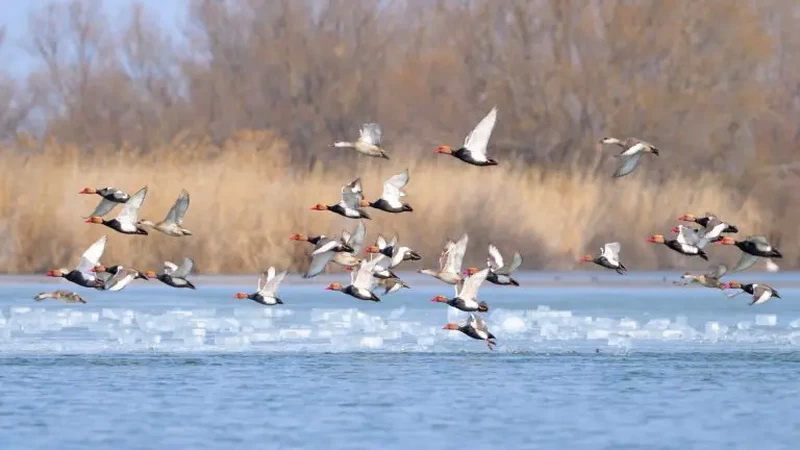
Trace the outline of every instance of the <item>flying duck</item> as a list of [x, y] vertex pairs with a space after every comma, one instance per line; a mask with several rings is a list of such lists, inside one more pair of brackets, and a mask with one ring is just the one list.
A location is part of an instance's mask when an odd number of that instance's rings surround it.
[[719, 280], [727, 273], [728, 269], [726, 265], [720, 264], [714, 268], [711, 272], [704, 274], [692, 274], [688, 272], [684, 273], [682, 277], [686, 282], [684, 286], [689, 284], [696, 283], [709, 288], [724, 289], [726, 285]]
[[357, 141], [353, 142], [346, 142], [342, 141], [336, 142], [331, 147], [340, 148], [351, 148], [358, 152], [368, 156], [390, 159], [383, 148], [381, 147], [382, 129], [380, 125], [376, 123], [364, 123], [360, 129], [360, 135]]
[[690, 244], [679, 242], [679, 239], [665, 239], [663, 235], [657, 234], [648, 237], [646, 241], [650, 243], [662, 244], [679, 253], [689, 256], [698, 256], [707, 261], [708, 259], [707, 255], [703, 250], [696, 246]]
[[703, 227], [706, 233], [705, 237], [712, 241], [719, 237], [723, 233], [737, 233], [738, 229], [736, 226], [728, 224], [720, 220], [715, 214], [707, 212], [705, 216], [701, 217], [696, 217], [695, 215], [688, 213], [681, 216], [676, 220], [680, 221], [693, 222], [698, 224]]
[[87, 303], [85, 299], [77, 293], [65, 290], [57, 290], [53, 292], [41, 292], [33, 298], [37, 301], [41, 301], [45, 299], [51, 298], [55, 299], [60, 300], [66, 303]]
[[339, 203], [334, 205], [317, 204], [311, 208], [312, 210], [323, 211], [331, 211], [344, 217], [354, 219], [361, 219], [359, 218], [371, 219], [367, 213], [360, 209], [363, 198], [363, 189], [359, 178], [349, 184], [342, 187], [341, 192], [341, 199]]
[[279, 304], [283, 304], [282, 300], [276, 296], [278, 287], [285, 277], [288, 271], [283, 271], [277, 274], [274, 267], [270, 267], [259, 276], [257, 287], [257, 292], [249, 294], [241, 291], [234, 296], [238, 299], [249, 299], [261, 304], [269, 306]]
[[87, 218], [92, 217], [102, 217], [109, 213], [116, 205], [125, 203], [129, 200], [130, 196], [126, 193], [119, 189], [111, 187], [107, 187], [99, 189], [95, 189], [87, 187], [78, 193], [81, 194], [96, 194], [102, 197], [95, 209]]
[[102, 290], [117, 291], [121, 290], [134, 280], [139, 279], [150, 280], [145, 274], [133, 269], [117, 265], [106, 267], [102, 265], [98, 265], [91, 269], [103, 282]]
[[351, 285], [345, 286], [337, 282], [331, 283], [325, 290], [339, 291], [360, 300], [380, 302], [380, 298], [372, 292], [376, 280], [373, 275], [373, 270], [379, 259], [369, 261], [362, 261], [357, 270], [351, 272]]
[[624, 275], [627, 270], [626, 268], [619, 259], [619, 254], [621, 250], [621, 244], [618, 242], [613, 242], [607, 243], [600, 249], [600, 255], [596, 257], [589, 255], [585, 255], [578, 260], [579, 263], [586, 262], [592, 262], [603, 267], [614, 270], [620, 275]]
[[492, 166], [498, 164], [496, 160], [487, 157], [487, 146], [497, 119], [497, 107], [494, 107], [477, 125], [465, 139], [463, 146], [455, 151], [449, 146], [439, 146], [433, 153], [439, 153], [448, 154], [470, 164], [478, 166]]
[[743, 252], [737, 264], [733, 270], [735, 272], [745, 270], [749, 268], [756, 263], [759, 257], [770, 258], [782, 258], [781, 252], [768, 242], [767, 238], [763, 236], [750, 236], [744, 240], [738, 241], [730, 237], [724, 237], [716, 242], [717, 245], [735, 245]]
[[469, 236], [465, 233], [458, 242], [448, 240], [442, 253], [439, 259], [439, 270], [422, 269], [417, 272], [420, 273], [430, 275], [446, 283], [453, 285], [457, 284], [462, 279], [461, 274], [461, 266], [465, 254]]
[[454, 323], [449, 323], [444, 326], [443, 329], [460, 331], [470, 337], [474, 339], [482, 340], [486, 341], [489, 349], [493, 350], [496, 344], [495, 340], [496, 340], [495, 336], [490, 333], [486, 324], [485, 321], [473, 313], [470, 313], [469, 317], [465, 324], [461, 325]]
[[388, 278], [384, 279], [377, 279], [377, 285], [384, 287], [383, 295], [387, 295], [398, 291], [403, 288], [410, 289], [410, 286], [398, 278]]
[[391, 241], [388, 243], [382, 235], [378, 235], [375, 245], [371, 245], [364, 250], [368, 253], [378, 253], [389, 257], [391, 261], [388, 268], [394, 268], [404, 261], [417, 261], [421, 259], [421, 256], [416, 252], [408, 247], [398, 245], [398, 238], [396, 234]]
[[743, 293], [747, 293], [752, 295], [753, 299], [750, 304], [751, 306], [757, 304], [765, 303], [772, 298], [781, 298], [777, 290], [768, 285], [759, 283], [743, 284], [734, 281], [727, 284], [726, 287], [732, 289], [740, 289], [743, 291], [738, 294], [733, 295], [728, 297], [731, 298]]
[[138, 218], [138, 211], [142, 204], [147, 194], [147, 185], [138, 191], [125, 202], [116, 218], [110, 220], [106, 220], [98, 216], [89, 217], [86, 221], [86, 223], [102, 224], [123, 234], [127, 234], [148, 235], [147, 231], [141, 228]]
[[408, 168], [404, 172], [394, 175], [384, 182], [381, 198], [373, 202], [362, 200], [360, 204], [361, 207], [372, 207], [386, 212], [395, 213], [409, 212], [413, 211], [411, 206], [402, 202], [401, 198], [407, 195], [402, 190], [407, 184], [409, 180]]
[[626, 138], [621, 140], [613, 137], [606, 137], [600, 140], [600, 144], [616, 144], [624, 149], [617, 155], [620, 159], [620, 163], [613, 175], [614, 178], [621, 177], [630, 174], [637, 166], [643, 154], [647, 153], [651, 153], [658, 156], [660, 151], [653, 145], [639, 139], [631, 137]]
[[194, 285], [189, 281], [186, 278], [192, 270], [194, 262], [189, 258], [184, 258], [182, 265], [180, 267], [169, 261], [165, 261], [164, 266], [161, 272], [157, 274], [153, 271], [148, 271], [144, 274], [150, 278], [154, 277], [168, 285], [177, 288], [183, 288], [196, 289]]
[[90, 270], [98, 265], [106, 244], [106, 236], [103, 236], [94, 243], [83, 253], [77, 266], [72, 271], [62, 268], [48, 271], [47, 275], [51, 277], [62, 277], [72, 282], [85, 287], [94, 288], [102, 286], [103, 282]]
[[[309, 267], [303, 277], [306, 278], [311, 278], [317, 275], [323, 271], [328, 263], [332, 261], [337, 264], [344, 267], [350, 267], [359, 264], [361, 260], [355, 256], [361, 248], [366, 231], [364, 223], [359, 221], [353, 233], [343, 230], [341, 240], [336, 240], [322, 236], [310, 239], [304, 239], [310, 242], [315, 243], [315, 247], [311, 254], [311, 261]], [[303, 240], [295, 237], [300, 235], [294, 235], [290, 238], [297, 240]]]
[[456, 297], [449, 299], [441, 294], [432, 299], [433, 302], [439, 302], [446, 303], [451, 306], [462, 311], [468, 312], [472, 312], [476, 311], [485, 312], [489, 310], [488, 305], [484, 302], [478, 301], [477, 294], [481, 284], [486, 280], [490, 268], [486, 268], [465, 278], [456, 289]]
[[167, 235], [176, 237], [189, 236], [193, 233], [182, 226], [184, 217], [188, 209], [190, 202], [190, 197], [187, 191], [183, 189], [163, 221], [157, 223], [147, 220], [142, 220], [139, 224], [143, 226], [147, 226]]
[[[515, 251], [512, 261], [506, 265], [504, 259], [498, 248], [494, 244], [489, 244], [489, 255], [487, 259], [487, 265], [489, 272], [486, 280], [494, 284], [501, 285], [508, 285], [519, 286], [519, 283], [510, 275], [519, 268], [523, 261], [521, 254]], [[472, 267], [467, 269], [466, 273], [470, 276], [478, 272], [478, 268]]]

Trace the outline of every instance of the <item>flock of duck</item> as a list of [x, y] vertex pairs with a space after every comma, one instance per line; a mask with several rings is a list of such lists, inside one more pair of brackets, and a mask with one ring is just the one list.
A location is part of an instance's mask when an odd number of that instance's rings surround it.
[[[351, 273], [350, 284], [330, 283], [326, 290], [338, 291], [363, 301], [381, 301], [375, 290], [381, 286], [383, 296], [409, 287], [393, 270], [406, 261], [418, 261], [423, 258], [411, 248], [399, 244], [397, 236], [389, 240], [378, 234], [376, 242], [363, 249], [368, 256], [360, 257], [366, 233], [365, 221], [370, 219], [365, 207], [395, 214], [412, 212], [413, 208], [402, 201], [410, 175], [407, 170], [385, 180], [381, 197], [374, 201], [365, 201], [360, 178], [342, 187], [340, 201], [335, 204], [316, 204], [311, 210], [331, 212], [358, 221], [352, 231], [344, 230], [339, 238], [318, 235], [292, 234], [289, 239], [310, 243], [313, 248], [304, 278], [312, 278], [323, 272], [331, 262]], [[457, 241], [447, 240], [440, 255], [438, 268], [417, 270], [454, 287], [454, 297], [439, 295], [431, 299], [470, 314], [466, 323], [448, 323], [442, 328], [460, 331], [470, 337], [485, 341], [492, 350], [496, 339], [479, 314], [489, 310], [488, 303], [478, 300], [478, 291], [484, 281], [499, 285], [520, 286], [512, 276], [524, 260], [517, 251], [508, 263], [496, 246], [489, 245], [486, 266], [461, 269], [469, 237], [465, 234]], [[670, 239], [658, 233], [647, 238], [649, 243], [662, 244], [681, 254], [709, 260], [705, 250], [708, 244], [735, 245], [743, 254], [733, 271], [742, 271], [752, 266], [760, 258], [782, 258], [781, 253], [763, 236], [752, 236], [739, 241], [728, 235], [738, 233], [737, 227], [723, 221], [714, 214], [708, 213], [700, 218], [687, 213], [677, 220], [696, 224], [700, 227], [679, 225], [670, 230], [677, 235]], [[183, 190], [163, 221], [157, 222], [139, 219], [139, 211], [147, 194], [147, 186], [131, 195], [112, 187], [96, 189], [86, 187], [79, 194], [100, 195], [101, 201], [87, 219], [87, 223], [102, 225], [123, 234], [146, 235], [151, 229], [172, 237], [184, 237], [193, 234], [182, 225], [190, 203], [189, 193]], [[167, 260], [160, 272], [138, 270], [120, 265], [103, 266], [100, 262], [106, 244], [106, 235], [87, 248], [75, 269], [55, 269], [47, 273], [87, 288], [119, 292], [134, 280], [156, 278], [170, 287], [196, 289], [188, 278], [193, 267], [193, 260], [185, 257], [181, 266]], [[473, 166], [491, 166], [499, 164], [487, 155], [487, 147], [497, 119], [496, 106], [468, 134], [462, 146], [455, 150], [448, 146], [439, 146], [433, 152], [449, 155]], [[763, 283], [722, 282], [721, 278], [729, 271], [725, 265], [718, 265], [708, 274], [683, 274], [685, 282], [722, 290], [739, 289], [739, 294], [726, 295], [731, 297], [744, 293], [752, 294], [751, 305], [765, 302], [774, 297], [780, 297], [778, 291]], [[621, 146], [618, 166], [612, 177], [622, 177], [634, 171], [644, 154], [660, 155], [657, 147], [636, 138], [620, 139], [605, 137], [599, 143]], [[382, 144], [382, 128], [373, 122], [362, 125], [359, 138], [354, 142], [335, 142], [331, 147], [351, 149], [366, 156], [390, 159]], [[284, 304], [276, 292], [288, 271], [277, 272], [276, 267], [270, 267], [259, 276], [256, 291], [252, 293], [238, 292], [234, 298], [251, 300], [264, 305]], [[628, 270], [620, 259], [621, 246], [618, 241], [604, 244], [597, 256], [585, 255], [577, 262], [592, 262], [622, 275]], [[85, 299], [77, 293], [65, 290], [39, 293], [34, 299], [53, 298], [72, 303], [86, 303]], [[118, 205], [121, 209], [116, 217], [109, 220], [104, 218]]]

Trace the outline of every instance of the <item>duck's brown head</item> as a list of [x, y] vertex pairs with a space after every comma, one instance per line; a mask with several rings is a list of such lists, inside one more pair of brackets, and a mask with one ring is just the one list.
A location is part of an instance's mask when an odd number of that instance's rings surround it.
[[153, 278], [157, 277], [156, 271], [148, 270], [144, 272], [144, 275], [149, 278]]
[[297, 234], [294, 234], [290, 235], [290, 240], [301, 241], [308, 241], [308, 236], [305, 235], [301, 233]]
[[447, 297], [446, 297], [442, 295], [438, 295], [431, 299], [432, 302], [438, 302], [445, 303], [448, 301]]
[[452, 148], [448, 146], [438, 146], [434, 151], [434, 153], [441, 153], [448, 154], [452, 154]]
[[341, 284], [337, 282], [335, 282], [330, 284], [324, 289], [326, 290], [341, 291], [343, 288]]
[[594, 259], [593, 255], [589, 255], [587, 254], [577, 259], [577, 262], [580, 263], [588, 262], [592, 262]]
[[66, 275], [66, 274], [70, 272], [66, 269], [61, 268], [59, 269], [49, 270], [46, 274], [47, 276], [52, 277], [62, 277]]
[[448, 323], [441, 329], [452, 330], [457, 330], [459, 329], [459, 325], [455, 323]]
[[694, 222], [696, 218], [693, 214], [690, 214], [688, 213], [681, 216], [677, 219], [679, 221]]
[[328, 210], [328, 209], [327, 205], [321, 204], [317, 204], [312, 207], [311, 206], [311, 210], [315, 210], [322, 211]]
[[91, 218], [86, 219], [85, 223], [103, 224], [103, 220], [102, 217], [95, 216], [89, 217]]
[[734, 281], [733, 281], [726, 283], [722, 283], [722, 289], [737, 289], [742, 287], [741, 283]]
[[369, 245], [365, 250], [366, 253], [380, 253], [380, 248], [376, 245]]
[[102, 265], [97, 265], [90, 269], [90, 272], [106, 272], [106, 267]]
[[476, 267], [469, 267], [463, 271], [463, 274], [470, 276], [474, 275], [475, 273], [479, 272], [479, 269]]
[[665, 241], [664, 236], [659, 234], [654, 234], [656, 235], [652, 235], [646, 239], [647, 242], [652, 243], [664, 243]]
[[680, 232], [680, 228], [676, 226], [676, 227], [671, 228], [670, 231], [671, 232], [675, 233], [679, 233]]
[[80, 194], [94, 194], [98, 191], [97, 190], [89, 187], [87, 187], [85, 188], [78, 193]]
[[244, 299], [248, 298], [248, 294], [243, 292], [239, 292], [235, 294], [235, 298], [240, 299]]

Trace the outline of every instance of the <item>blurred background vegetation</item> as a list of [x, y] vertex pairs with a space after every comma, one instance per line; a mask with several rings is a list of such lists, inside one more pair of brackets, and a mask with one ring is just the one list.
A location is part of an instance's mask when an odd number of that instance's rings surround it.
[[[112, 185], [132, 192], [147, 183], [151, 188], [143, 216], [164, 215], [182, 186], [193, 194], [185, 225], [197, 234], [188, 239], [110, 235], [108, 257], [130, 265], [151, 265], [186, 255], [198, 258], [198, 269], [207, 272], [252, 272], [269, 263], [302, 268], [305, 253], [286, 239], [291, 232], [332, 233], [354, 224], [307, 210], [315, 202], [335, 203], [342, 185], [362, 175], [368, 197], [379, 197], [381, 179], [411, 167], [408, 202], [416, 209], [412, 215], [389, 216], [375, 211], [369, 234], [399, 232], [406, 243], [423, 251], [428, 267], [436, 262], [443, 240], [468, 230], [473, 238], [468, 257], [481, 264], [488, 241], [527, 255], [525, 268], [574, 268], [574, 257], [613, 239], [623, 241], [623, 257], [630, 268], [706, 267], [642, 242], [651, 233], [668, 231], [678, 214], [713, 210], [748, 234], [765, 234], [781, 243], [785, 268], [797, 266], [800, 242], [793, 232], [798, 223], [798, 152], [800, 93], [800, 4], [792, 0], [685, 1], [569, 0], [493, 1], [405, 0], [401, 1], [335, 0], [187, 0], [185, 22], [168, 28], [153, 9], [133, 2], [120, 17], [110, 18], [99, 1], [59, 1], [33, 8], [24, 42], [4, 42], [22, 46], [36, 63], [24, 77], [0, 74], [0, 136], [3, 156], [0, 226], [7, 243], [0, 245], [0, 271], [28, 272], [71, 263], [101, 232], [80, 220], [95, 204], [74, 194], [82, 187]], [[480, 169], [431, 153], [438, 144], [456, 145], [495, 103], [500, 110], [491, 150], [502, 166]], [[614, 150], [597, 145], [602, 136], [637, 136], [663, 149], [659, 158], [646, 158], [635, 174], [613, 181]], [[328, 148], [331, 141], [355, 136], [361, 122], [381, 122], [391, 162], [366, 161], [353, 154]], [[714, 247], [712, 259], [736, 260], [736, 253]]]

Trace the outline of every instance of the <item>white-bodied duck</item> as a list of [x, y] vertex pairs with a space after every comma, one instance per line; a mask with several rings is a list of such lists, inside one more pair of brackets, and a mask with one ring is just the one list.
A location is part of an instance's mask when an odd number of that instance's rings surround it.
[[147, 220], [140, 221], [139, 225], [150, 227], [164, 234], [176, 237], [189, 236], [193, 235], [191, 231], [183, 227], [183, 220], [190, 204], [190, 197], [188, 192], [184, 188], [163, 221], [157, 223]]
[[364, 123], [360, 129], [360, 135], [357, 141], [353, 142], [340, 141], [332, 144], [332, 147], [339, 148], [351, 148], [362, 154], [373, 157], [378, 157], [386, 159], [390, 159], [381, 145], [382, 137], [383, 133], [380, 125], [376, 123]]
[[439, 259], [439, 270], [422, 269], [417, 272], [420, 273], [430, 275], [446, 283], [453, 285], [457, 284], [462, 278], [461, 268], [463, 259], [465, 254], [469, 236], [465, 233], [458, 242], [448, 241]]
[[617, 155], [620, 159], [620, 163], [616, 171], [614, 172], [613, 177], [621, 177], [629, 174], [637, 167], [642, 156], [646, 153], [650, 153], [659, 156], [659, 149], [651, 144], [639, 139], [631, 137], [620, 139], [612, 137], [606, 137], [600, 140], [600, 144], [612, 144], [620, 146], [623, 150]]

